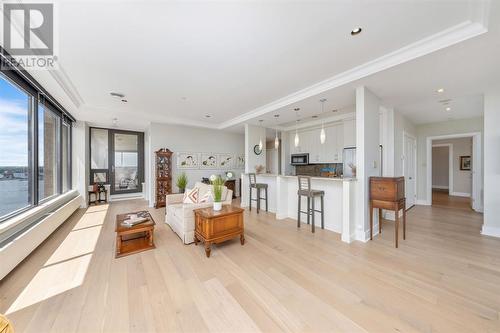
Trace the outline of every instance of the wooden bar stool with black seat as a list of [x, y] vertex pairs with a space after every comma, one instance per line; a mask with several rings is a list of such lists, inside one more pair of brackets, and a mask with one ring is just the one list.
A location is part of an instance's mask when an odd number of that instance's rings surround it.
[[[297, 227], [300, 228], [300, 221], [301, 213], [307, 214], [307, 224], [311, 223], [310, 222], [310, 218], [312, 217], [312, 232], [315, 233], [315, 213], [317, 212], [321, 213], [321, 228], [324, 229], [324, 191], [311, 189], [311, 178], [306, 176], [298, 176], [298, 218]], [[307, 211], [301, 211], [301, 197], [303, 196], [307, 197]], [[321, 209], [316, 211], [315, 206], [315, 199], [320, 196], [321, 204]]]
[[[252, 204], [251, 206], [252, 201], [257, 201], [257, 213], [259, 213], [260, 209], [260, 204], [261, 200], [265, 200], [266, 210], [267, 212], [268, 210], [268, 184], [262, 183], [257, 183], [256, 180], [256, 174], [254, 173], [250, 173], [249, 176], [249, 208], [251, 212], [251, 210]], [[256, 188], [256, 199], [252, 199], [252, 188]], [[261, 190], [264, 189], [265, 193], [265, 198], [261, 197]]]

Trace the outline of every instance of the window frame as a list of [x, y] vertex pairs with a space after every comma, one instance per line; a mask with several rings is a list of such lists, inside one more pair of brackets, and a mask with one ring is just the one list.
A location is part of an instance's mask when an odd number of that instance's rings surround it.
[[[63, 194], [62, 175], [62, 153], [63, 149], [62, 144], [63, 140], [62, 135], [62, 129], [64, 125], [69, 127], [67, 147], [68, 155], [68, 191], [72, 190], [72, 127], [76, 119], [60, 104], [28, 73], [23, 69], [12, 65], [10, 61], [11, 56], [0, 45], [0, 78], [4, 79], [28, 95], [29, 101], [28, 108], [28, 200], [29, 204], [22, 208], [15, 210], [0, 217], [0, 224], [45, 202], [53, 199]], [[38, 150], [39, 146], [38, 137], [38, 118], [39, 104], [43, 104], [45, 111], [51, 112], [56, 118], [56, 122], [59, 132], [56, 137], [56, 162], [57, 182], [56, 193], [40, 201], [38, 178], [39, 169]]]

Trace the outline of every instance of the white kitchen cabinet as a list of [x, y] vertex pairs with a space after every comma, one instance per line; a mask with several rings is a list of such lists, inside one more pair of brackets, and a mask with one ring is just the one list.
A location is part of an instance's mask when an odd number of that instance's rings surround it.
[[355, 119], [350, 119], [348, 120], [344, 120], [343, 123], [343, 148], [348, 147], [355, 147], [356, 145], [356, 124]]

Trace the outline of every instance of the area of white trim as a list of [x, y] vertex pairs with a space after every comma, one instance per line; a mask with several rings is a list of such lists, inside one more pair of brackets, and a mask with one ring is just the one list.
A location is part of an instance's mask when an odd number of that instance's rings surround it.
[[[448, 147], [449, 171], [449, 186], [447, 187], [449, 195], [452, 195], [449, 193], [453, 192], [453, 180], [454, 182], [453, 173], [453, 161], [454, 163], [453, 154], [453, 144], [434, 144], [433, 143], [432, 148], [437, 147]], [[438, 188], [438, 187], [433, 185], [433, 188]]]
[[471, 197], [471, 193], [459, 192], [452, 192], [451, 191], [450, 196], [467, 197]]
[[[405, 152], [406, 146], [405, 141], [407, 137], [414, 140], [415, 144], [414, 151], [414, 198], [415, 205], [417, 201], [417, 195], [418, 191], [417, 186], [418, 182], [417, 175], [418, 177], [417, 166], [418, 166], [417, 161], [418, 154], [417, 153], [417, 138], [409, 133], [405, 130], [403, 132], [403, 163], [402, 167], [403, 175], [406, 179], [405, 170], [406, 172], [406, 150]], [[405, 195], [406, 197], [406, 192]]]
[[422, 200], [420, 199], [416, 201], [416, 205], [421, 205], [428, 206], [431, 204], [426, 200]]
[[483, 235], [496, 237], [500, 237], [500, 228], [498, 227], [491, 227], [485, 226], [483, 225], [481, 233]]
[[399, 49], [334, 76], [257, 108], [222, 123], [217, 128], [223, 129], [243, 123], [255, 118], [300, 101], [363, 78], [431, 53], [485, 33], [488, 31], [486, 25], [468, 20]]

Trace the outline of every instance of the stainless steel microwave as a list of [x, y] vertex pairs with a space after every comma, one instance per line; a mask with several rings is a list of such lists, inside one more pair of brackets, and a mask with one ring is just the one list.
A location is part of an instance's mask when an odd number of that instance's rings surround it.
[[308, 153], [305, 153], [301, 154], [292, 154], [291, 157], [291, 165], [308, 165], [309, 163], [309, 155]]

